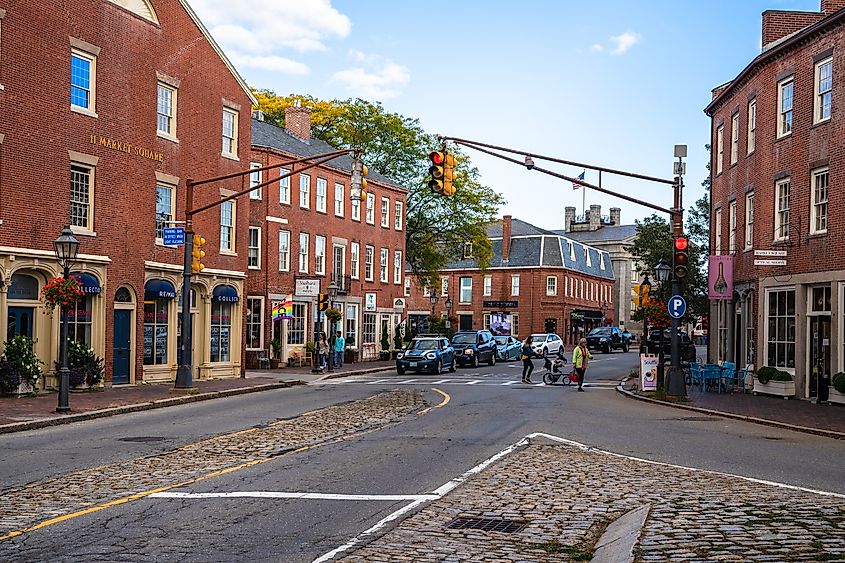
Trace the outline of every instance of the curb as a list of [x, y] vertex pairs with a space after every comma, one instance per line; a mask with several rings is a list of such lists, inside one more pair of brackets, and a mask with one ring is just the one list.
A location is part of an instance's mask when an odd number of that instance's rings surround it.
[[617, 386], [616, 391], [624, 396], [637, 400], [674, 408], [696, 412], [709, 415], [745, 421], [767, 426], [780, 428], [804, 433], [817, 435], [841, 440], [845, 440], [845, 432], [842, 432], [796, 425], [773, 420], [708, 409], [693, 406], [667, 402], [641, 396], [623, 388], [624, 382]]

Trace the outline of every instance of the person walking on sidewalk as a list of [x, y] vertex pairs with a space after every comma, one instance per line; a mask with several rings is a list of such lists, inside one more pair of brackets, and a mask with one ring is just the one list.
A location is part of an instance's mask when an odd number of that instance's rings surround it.
[[531, 383], [530, 378], [531, 373], [533, 372], [534, 366], [531, 358], [535, 355], [535, 353], [532, 347], [533, 338], [529, 335], [523, 343], [521, 350], [521, 358], [523, 362], [522, 383]]
[[577, 347], [573, 350], [572, 357], [573, 366], [578, 376], [578, 389], [576, 390], [583, 392], [583, 388], [582, 388], [588, 364], [588, 360], [593, 359], [587, 347], [587, 341], [585, 338], [581, 338]]
[[320, 370], [323, 371], [326, 367], [327, 358], [329, 351], [329, 346], [327, 342], [325, 333], [320, 332], [319, 338], [317, 343], [316, 350], [318, 358]]
[[342, 335], [342, 333], [339, 329], [336, 333], [334, 354], [335, 358], [334, 360], [334, 364], [336, 368], [342, 368], [343, 366], [345, 346], [345, 340]]

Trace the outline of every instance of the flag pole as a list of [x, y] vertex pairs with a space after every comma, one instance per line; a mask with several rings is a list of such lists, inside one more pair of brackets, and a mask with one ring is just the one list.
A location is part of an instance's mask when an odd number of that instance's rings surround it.
[[583, 216], [585, 220], [586, 218], [585, 206], [586, 194], [586, 187], [582, 185], [581, 187], [582, 191], [582, 218]]

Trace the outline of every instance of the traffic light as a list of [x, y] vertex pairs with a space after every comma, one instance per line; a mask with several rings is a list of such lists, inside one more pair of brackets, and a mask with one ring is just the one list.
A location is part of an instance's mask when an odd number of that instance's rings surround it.
[[687, 276], [688, 272], [688, 265], [689, 261], [688, 248], [689, 243], [687, 238], [683, 236], [679, 236], [674, 239], [674, 274], [677, 280], [681, 280]]
[[367, 182], [366, 177], [368, 173], [368, 168], [360, 159], [356, 158], [353, 162], [353, 166], [351, 184], [351, 197], [360, 201], [366, 201]]
[[206, 239], [195, 233], [192, 238], [192, 262], [191, 267], [192, 273], [196, 274], [205, 269], [205, 265], [202, 263], [202, 259], [206, 256], [206, 254], [202, 247], [206, 243]]
[[445, 171], [444, 167], [446, 156], [444, 152], [434, 151], [429, 154], [429, 159], [432, 164], [429, 169], [430, 174], [432, 179], [429, 181], [428, 186], [433, 193], [444, 194], [444, 177]]
[[323, 312], [328, 310], [329, 306], [329, 294], [320, 293], [318, 296], [318, 311]]
[[449, 196], [454, 195], [456, 191], [453, 185], [453, 181], [455, 176], [455, 172], [456, 160], [453, 154], [449, 153], [444, 153], [443, 180], [443, 194]]

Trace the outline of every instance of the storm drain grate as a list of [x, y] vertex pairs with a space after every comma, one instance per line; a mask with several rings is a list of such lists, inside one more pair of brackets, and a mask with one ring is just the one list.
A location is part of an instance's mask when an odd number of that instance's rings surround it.
[[457, 517], [446, 524], [445, 527], [452, 529], [472, 529], [490, 532], [515, 533], [520, 531], [527, 526], [527, 522], [514, 520], [486, 518]]

